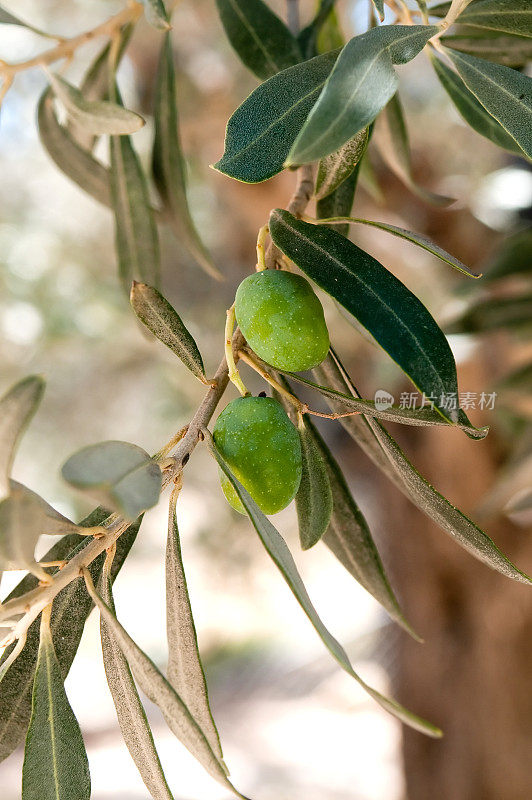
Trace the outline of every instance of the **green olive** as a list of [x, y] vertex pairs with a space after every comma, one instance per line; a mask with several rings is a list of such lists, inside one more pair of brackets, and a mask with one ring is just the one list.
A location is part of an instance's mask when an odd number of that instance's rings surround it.
[[[298, 432], [279, 403], [275, 399], [264, 397], [241, 397], [231, 402], [218, 417], [213, 432], [215, 443], [234, 474], [265, 514], [275, 514], [287, 506], [295, 496], [300, 484], [302, 468], [301, 446]], [[245, 513], [237, 494], [226, 477], [221, 475], [222, 488], [229, 503], [238, 511]]]
[[261, 359], [279, 369], [289, 371], [304, 371], [316, 366], [324, 360], [329, 348], [329, 337], [321, 303], [307, 280], [301, 276], [283, 270], [264, 270], [246, 277], [237, 289], [235, 301], [235, 311], [238, 324], [249, 345]]

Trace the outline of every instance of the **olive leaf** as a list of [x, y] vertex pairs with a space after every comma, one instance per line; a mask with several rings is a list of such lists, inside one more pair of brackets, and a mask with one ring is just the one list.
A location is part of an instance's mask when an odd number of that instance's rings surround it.
[[424, 201], [432, 205], [444, 207], [454, 202], [453, 198], [446, 197], [432, 192], [418, 185], [414, 178], [411, 159], [409, 138], [401, 104], [397, 92], [388, 102], [384, 111], [379, 117], [376, 124], [375, 138], [380, 154], [387, 165], [402, 182], [417, 196]]
[[[125, 291], [129, 295], [132, 279], [142, 280], [152, 285], [158, 285], [160, 274], [160, 257], [158, 235], [153, 211], [150, 205], [147, 182], [138, 157], [128, 136], [110, 136], [111, 195], [115, 216], [115, 235], [120, 277]], [[117, 87], [112, 86], [113, 98], [119, 99]]]
[[112, 135], [124, 135], [133, 133], [140, 129], [145, 123], [142, 117], [118, 104], [108, 101], [92, 101], [86, 100], [80, 91], [65, 80], [60, 76], [49, 73], [50, 82], [55, 95], [61, 102], [70, 118], [76, 121], [88, 133], [95, 135], [107, 134]]
[[220, 17], [228, 39], [243, 63], [259, 78], [264, 80], [282, 70], [300, 62], [303, 57], [297, 41], [282, 20], [261, 0], [216, 0]]
[[278, 73], [257, 87], [235, 111], [228, 122], [223, 157], [212, 166], [225, 175], [247, 183], [256, 183], [264, 181], [281, 171], [291, 146], [316, 100], [338, 56], [338, 52], [334, 51], [316, 57]]
[[160, 468], [142, 448], [126, 442], [118, 441], [107, 441], [85, 447], [70, 457], [62, 467], [62, 476], [69, 483], [110, 509], [118, 512], [133, 521], [144, 511], [154, 506], [158, 501], [162, 483]]
[[526, 276], [532, 269], [532, 230], [527, 227], [512, 234], [505, 239], [486, 268], [485, 272], [484, 281], [491, 282], [503, 280], [511, 276]]
[[[31, 714], [31, 697], [39, 644], [39, 621], [35, 620], [28, 630], [24, 649], [2, 678], [0, 696], [0, 762], [9, 756], [25, 737]], [[93, 605], [86, 591], [83, 579], [78, 578], [67, 585], [56, 597], [53, 604], [51, 626], [53, 640], [63, 679], [67, 675], [78, 648], [85, 623]], [[41, 558], [45, 562], [60, 560], [70, 561], [92, 541], [90, 537], [81, 538], [78, 534], [66, 534]], [[112, 568], [112, 580], [118, 574], [136, 538], [140, 524], [138, 519], [117, 539], [117, 548]], [[10, 605], [38, 586], [38, 578], [28, 573], [19, 583], [5, 600], [2, 608], [8, 610]], [[80, 523], [81, 527], [95, 527], [102, 524], [110, 513], [99, 507]], [[103, 553], [91, 563], [89, 569], [94, 582], [99, 580], [105, 557]], [[10, 645], [0, 659], [0, 665], [4, 664], [16, 645]]]
[[316, 180], [315, 196], [317, 200], [323, 199], [336, 190], [352, 173], [366, 151], [370, 131], [366, 128], [358, 133], [338, 150], [323, 159], [319, 162]]
[[418, 54], [430, 38], [439, 31], [436, 26], [408, 26], [394, 25], [375, 28], [350, 40], [343, 49], [317, 101], [292, 146], [286, 160], [286, 166], [295, 166], [317, 160], [335, 151], [373, 121], [396, 91], [398, 80], [393, 65], [408, 62]]
[[201, 660], [182, 558], [174, 496], [169, 505], [168, 533], [166, 552], [166, 594], [168, 657], [167, 674], [169, 682], [183, 699], [196, 723], [203, 732], [213, 752], [220, 759], [224, 759], [219, 737], [210, 707], [207, 684]]
[[110, 207], [112, 203], [111, 199], [110, 176], [109, 170], [88, 152], [79, 145], [66, 128], [59, 123], [54, 109], [51, 91], [47, 89], [41, 97], [38, 106], [38, 127], [40, 139], [48, 154], [63, 173], [97, 201]]
[[385, 14], [384, 5], [384, 0], [372, 0], [374, 6], [377, 11], [378, 14], [381, 21], [385, 20], [384, 19]]
[[309, 59], [318, 54], [318, 42], [323, 28], [334, 11], [334, 7], [336, 0], [320, 0], [318, 9], [312, 21], [304, 28], [300, 32], [297, 38], [300, 47], [305, 58]]
[[185, 165], [179, 133], [175, 74], [170, 35], [166, 34], [162, 47], [156, 82], [155, 105], [154, 115], [155, 127], [152, 160], [152, 169], [156, 186], [168, 215], [168, 219], [179, 240], [183, 242], [198, 264], [211, 276], [220, 279], [221, 275], [217, 269], [194, 224], [190, 211], [187, 198]]
[[2, 7], [0, 7], [0, 24], [5, 24], [14, 25], [26, 28], [31, 31], [41, 36], [48, 38], [56, 38], [46, 33], [17, 17]]
[[324, 535], [329, 525], [333, 508], [333, 500], [328, 471], [322, 452], [317, 441], [317, 433], [309, 420], [304, 417], [298, 428], [301, 442], [302, 470], [301, 482], [295, 499], [298, 519], [299, 536], [302, 549], [306, 550], [314, 546]]
[[519, 68], [524, 67], [532, 58], [532, 42], [530, 37], [519, 35], [501, 34], [495, 31], [484, 30], [480, 31], [472, 27], [466, 26], [460, 26], [459, 33], [441, 37], [441, 45], [504, 65], [508, 67]]
[[502, 125], [492, 116], [469, 90], [459, 76], [439, 59], [432, 57], [432, 63], [436, 73], [443, 87], [465, 121], [478, 133], [487, 138], [500, 147], [519, 155], [524, 154], [512, 136], [508, 134]]
[[144, 7], [144, 15], [151, 26], [159, 30], [168, 30], [171, 26], [169, 22], [167, 13], [164, 5], [163, 0], [140, 0], [140, 1]]
[[434, 405], [444, 418], [452, 422], [458, 422], [458, 410], [445, 407], [445, 395], [458, 393], [456, 367], [450, 347], [443, 333], [421, 301], [375, 259], [351, 242], [324, 226], [316, 226], [298, 220], [287, 211], [276, 209], [270, 216], [270, 233], [275, 244], [307, 275], [334, 298], [360, 322], [421, 391], [434, 398]]
[[532, 160], [532, 78], [510, 68], [496, 64], [447, 48], [445, 52], [449, 55], [465, 84], [490, 115], [494, 117], [516, 142], [526, 156]]
[[[480, 528], [444, 497], [420, 475], [396, 442], [378, 420], [368, 416], [343, 417], [340, 422], [350, 435], [361, 447], [368, 456], [417, 507], [474, 556], [502, 574], [519, 582], [532, 583], [531, 579], [509, 561], [490, 538]], [[341, 392], [351, 392], [355, 398], [360, 396], [335, 353], [332, 351], [322, 365], [314, 370], [314, 374]], [[337, 403], [330, 401], [332, 410], [337, 410]]]
[[[397, 407], [393, 405], [387, 408], [377, 408], [374, 402], [347, 394], [311, 381], [297, 374], [285, 371], [277, 370], [291, 380], [317, 391], [325, 397], [335, 402], [337, 406], [342, 412], [351, 411], [392, 422], [416, 426], [449, 426], [449, 422], [428, 405], [415, 409]], [[488, 427], [477, 428], [471, 424], [464, 412], [460, 412], [456, 427], [462, 430], [472, 439], [484, 439], [490, 431]]]
[[207, 384], [202, 358], [195, 341], [175, 310], [158, 290], [145, 284], [134, 281], [132, 286], [130, 298], [131, 304], [137, 316], [152, 333], [175, 354], [202, 383]]
[[[115, 707], [120, 728], [124, 741], [137, 768], [146, 786], [154, 800], [174, 800], [167, 783], [157, 752], [150, 727], [127, 661], [103, 618], [101, 618], [100, 626], [103, 660], [107, 680]], [[100, 584], [102, 599], [115, 615], [110, 568], [112, 563], [106, 558], [102, 572]]]
[[238, 796], [242, 797], [227, 778], [227, 770], [224, 763], [214, 754], [204, 734], [192, 716], [187, 706], [151, 660], [130, 637], [110, 609], [95, 590], [91, 583], [87, 581], [87, 590], [100, 611], [101, 615], [127, 660], [138, 685], [146, 695], [161, 711], [169, 727], [179, 740], [214, 778]]
[[33, 691], [32, 712], [26, 742], [22, 778], [22, 800], [81, 800], [89, 800], [91, 793], [90, 777], [88, 760], [80, 728], [69, 702], [64, 688], [61, 670], [54, 648], [50, 627], [49, 612], [45, 609], [42, 615], [39, 651]]
[[532, 293], [527, 293], [516, 296], [506, 297], [492, 297], [479, 300], [470, 306], [459, 316], [445, 326], [446, 331], [453, 334], [476, 333], [481, 333], [489, 330], [529, 328], [532, 326]]
[[10, 481], [9, 495], [0, 502], [0, 570], [27, 569], [42, 580], [47, 581], [48, 575], [35, 559], [35, 547], [41, 535], [56, 535], [78, 531], [78, 526], [59, 513], [42, 498], [26, 487], [14, 481]]
[[28, 376], [17, 383], [6, 392], [0, 399], [0, 499], [9, 493], [9, 479], [12, 465], [17, 445], [25, 429], [34, 415], [41, 400], [45, 386], [44, 380], [39, 376]]
[[[380, 229], [414, 244], [432, 254], [459, 271], [469, 277], [478, 278], [482, 276], [472, 271], [468, 266], [423, 235], [412, 231], [383, 222], [361, 218], [347, 217], [340, 217], [340, 224], [361, 224], [366, 225]], [[317, 220], [320, 222], [326, 222], [331, 228], [335, 221], [325, 217], [325, 220]]]
[[[356, 189], [362, 165], [366, 162], [366, 158], [358, 162], [350, 176], [341, 183], [332, 193], [317, 201], [316, 206], [316, 213], [319, 218], [328, 218], [340, 216], [347, 216], [351, 213]], [[334, 225], [334, 229], [339, 235], [347, 236], [349, 232], [349, 224], [344, 223], [342, 224]]]
[[263, 545], [282, 575], [311, 623], [327, 648], [338, 663], [380, 706], [409, 726], [430, 736], [437, 737], [442, 735], [438, 728], [404, 708], [395, 701], [385, 697], [365, 683], [354, 670], [345, 651], [338, 641], [333, 637], [324, 625], [311, 602], [291, 554], [284, 540], [236, 478], [217, 449], [210, 433], [204, 430], [205, 440], [209, 450], [230, 482], [241, 501]]
[[532, 8], [528, 0], [493, 0], [476, 0], [476, 2], [469, 4], [459, 16], [459, 22], [474, 26], [503, 32], [519, 34], [525, 36], [532, 37]]

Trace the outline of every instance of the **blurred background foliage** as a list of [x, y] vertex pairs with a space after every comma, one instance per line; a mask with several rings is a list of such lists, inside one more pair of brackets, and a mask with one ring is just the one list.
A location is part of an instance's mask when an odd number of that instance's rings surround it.
[[[187, 469], [178, 511], [194, 612], [208, 671], [214, 710], [236, 782], [260, 800], [304, 797], [308, 800], [422, 800], [434, 796], [458, 800], [520, 800], [530, 796], [532, 609], [529, 592], [491, 572], [458, 549], [378, 475], [336, 423], [325, 421], [318, 427], [336, 451], [362, 510], [367, 516], [407, 615], [427, 641], [423, 647], [405, 639], [323, 546], [295, 557], [323, 620], [346, 642], [363, 675], [444, 728], [443, 743], [401, 730], [329, 662], [245, 522], [223, 500], [214, 465], [199, 447]], [[498, 392], [494, 410], [472, 410], [472, 422], [492, 426], [488, 440], [473, 443], [457, 431], [394, 427], [394, 434], [429, 480], [467, 513], [476, 514], [509, 557], [530, 573], [532, 566], [529, 490], [532, 483], [530, 294], [532, 173], [525, 163], [497, 149], [464, 125], [430, 70], [423, 68], [423, 55], [401, 70], [401, 96], [407, 112], [416, 180], [425, 187], [458, 199], [448, 211], [427, 206], [399, 182], [375, 151], [371, 155], [375, 184], [362, 182], [353, 213], [423, 232], [473, 268], [512, 273], [500, 280], [468, 281], [424, 252], [374, 229], [354, 228], [350, 235], [412, 288], [450, 332], [463, 392]], [[18, 76], [0, 115], [0, 354], [2, 390], [27, 373], [44, 373], [48, 384], [45, 399], [22, 444], [14, 475], [68, 515], [80, 517], [90, 508], [61, 482], [58, 469], [71, 452], [94, 441], [123, 438], [153, 452], [190, 418], [203, 390], [163, 346], [144, 337], [118, 283], [111, 215], [64, 177], [41, 149], [35, 123], [35, 104], [47, 81], [44, 74], [35, 69]], [[255, 235], [273, 207], [286, 205], [295, 179], [289, 172], [257, 186], [236, 183], [208, 168], [221, 154], [226, 120], [257, 82], [238, 61], [223, 34], [212, 0], [182, 0], [172, 19], [181, 131], [188, 164], [190, 204], [197, 224], [226, 280], [221, 285], [200, 273], [168, 229], [163, 229], [163, 290], [195, 336], [211, 372], [221, 359], [225, 313], [239, 281], [253, 268]], [[87, 740], [96, 800], [139, 800], [147, 795], [119, 735], [99, 656], [97, 622], [91, 618], [66, 687]], [[163, 551], [165, 539], [165, 503], [148, 514], [132, 555], [116, 586], [116, 601], [124, 624], [156, 661], [164, 663]], [[367, 398], [384, 388], [396, 397], [409, 389], [397, 368], [372, 343], [357, 335], [330, 300], [323, 300], [336, 347]], [[141, 22], [118, 75], [126, 103], [149, 120], [133, 139], [141, 156], [147, 163], [152, 135], [153, 85], [160, 41], [157, 32]], [[91, 28], [123, 5], [104, 0], [17, 0], [16, 13], [44, 29], [67, 35]], [[223, 795], [150, 712], [170, 785], [180, 798], [215, 799]], [[1, 26], [0, 59], [21, 60], [37, 53], [43, 41], [23, 28]], [[347, 37], [366, 25], [367, 3], [338, 0], [338, 14]], [[0, 766], [3, 800], [19, 798], [19, 753]], [[77, 55], [67, 73], [75, 81], [98, 49], [90, 45]], [[290, 545], [298, 540], [292, 508], [277, 517]], [[478, 305], [496, 301], [495, 324], [486, 324]], [[500, 299], [520, 297], [520, 312], [503, 310]], [[314, 3], [301, 1], [302, 20], [310, 17]], [[523, 229], [511, 252], [503, 239]], [[4, 575], [3, 596], [19, 577]], [[252, 389], [264, 388], [245, 370]], [[270, 4], [284, 15], [284, 2]], [[500, 512], [512, 500], [518, 509]]]

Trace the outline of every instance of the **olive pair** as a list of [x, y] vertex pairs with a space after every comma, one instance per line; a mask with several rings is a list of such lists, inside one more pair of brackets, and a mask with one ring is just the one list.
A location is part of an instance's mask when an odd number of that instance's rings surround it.
[[[285, 371], [302, 371], [314, 367], [324, 359], [329, 349], [329, 337], [321, 304], [306, 278], [285, 271], [265, 270], [249, 276], [238, 287], [235, 300], [235, 313], [238, 324], [249, 345], [257, 355], [273, 367]], [[296, 495], [301, 480], [302, 462], [299, 434], [278, 402], [271, 398], [241, 397], [229, 404], [219, 416], [214, 429], [214, 438], [219, 450], [237, 477], [265, 514], [274, 514], [286, 507]], [[245, 513], [241, 502], [229, 480], [221, 473], [221, 484], [228, 502], [238, 511]]]

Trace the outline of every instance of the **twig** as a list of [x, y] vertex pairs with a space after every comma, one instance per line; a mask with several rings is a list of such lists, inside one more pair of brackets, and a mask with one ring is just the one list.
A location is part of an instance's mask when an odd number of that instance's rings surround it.
[[299, 0], [287, 0], [287, 25], [292, 34], [296, 37], [299, 32], [300, 25], [299, 20]]
[[[314, 175], [312, 165], [308, 164], [298, 168], [297, 173], [297, 181], [295, 190], [287, 207], [288, 211], [298, 218], [304, 212], [314, 192]], [[268, 268], [276, 268], [281, 261], [282, 253], [273, 242], [271, 242], [266, 253], [266, 263]]]

